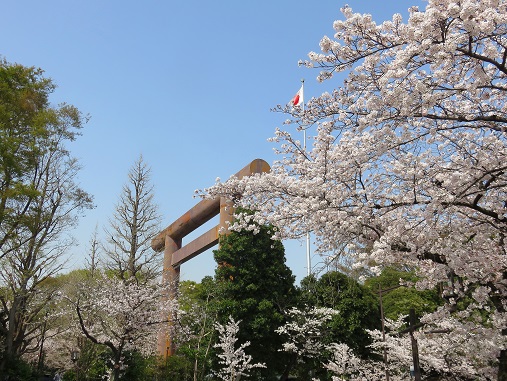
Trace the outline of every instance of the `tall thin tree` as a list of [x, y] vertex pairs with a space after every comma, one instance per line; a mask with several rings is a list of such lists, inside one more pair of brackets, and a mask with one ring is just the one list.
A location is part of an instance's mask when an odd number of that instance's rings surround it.
[[86, 267], [89, 271], [92, 278], [99, 268], [100, 264], [100, 242], [98, 236], [98, 226], [96, 226], [93, 232], [89, 242], [89, 246], [88, 251], [86, 255], [85, 261]]
[[139, 280], [150, 280], [156, 278], [161, 273], [161, 258], [160, 254], [152, 250], [150, 244], [152, 238], [160, 229], [160, 216], [157, 211], [157, 206], [154, 201], [154, 189], [150, 182], [151, 170], [144, 161], [141, 155], [132, 166], [128, 174], [128, 182], [123, 186], [121, 194], [112, 217], [109, 221], [109, 227], [105, 229], [107, 240], [104, 250], [106, 257], [106, 267], [116, 273], [121, 279], [126, 280], [132, 278]]

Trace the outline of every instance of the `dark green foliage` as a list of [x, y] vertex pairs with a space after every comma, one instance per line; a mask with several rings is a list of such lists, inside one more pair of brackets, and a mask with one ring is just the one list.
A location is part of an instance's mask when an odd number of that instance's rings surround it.
[[4, 359], [5, 366], [3, 374], [0, 374], [0, 380], [19, 381], [38, 381], [38, 373], [35, 368], [23, 360], [17, 357], [13, 356]]
[[185, 337], [178, 341], [178, 337], [174, 338], [176, 342], [177, 348], [175, 358], [182, 358], [175, 365], [172, 358], [168, 365], [170, 370], [175, 366], [180, 366], [184, 358], [191, 366], [191, 379], [193, 380], [194, 373], [198, 380], [204, 379], [205, 375], [209, 373], [211, 362], [211, 358], [215, 358], [215, 350], [213, 346], [217, 337], [214, 325], [217, 318], [217, 305], [214, 301], [217, 291], [216, 284], [213, 278], [208, 276], [199, 283], [188, 281], [181, 282], [179, 288], [180, 293], [179, 298], [180, 307], [185, 313], [179, 319], [178, 323], [190, 330], [192, 333], [191, 337]]
[[[187, 357], [178, 355], [174, 355], [166, 359], [165, 362], [160, 364], [157, 370], [157, 380], [185, 381], [193, 381], [193, 364]], [[204, 378], [199, 378], [200, 380]]]
[[368, 346], [371, 340], [366, 330], [380, 328], [380, 320], [379, 307], [376, 295], [353, 279], [339, 272], [333, 271], [325, 274], [317, 280], [313, 275], [302, 280], [300, 303], [312, 306], [333, 308], [340, 312], [329, 323], [330, 334], [326, 338], [326, 343], [337, 342], [345, 343], [360, 356], [367, 356], [369, 352]]
[[274, 379], [276, 374], [283, 374], [287, 361], [286, 354], [278, 351], [281, 347], [282, 338], [273, 331], [284, 323], [284, 310], [290, 307], [294, 302], [295, 295], [294, 278], [290, 269], [286, 266], [284, 248], [281, 242], [271, 240], [272, 232], [269, 227], [261, 226], [258, 235], [248, 231], [234, 232], [220, 240], [220, 248], [213, 253], [218, 266], [215, 276], [217, 291], [214, 301], [219, 321], [224, 324], [230, 316], [240, 322], [240, 331], [238, 335], [239, 343], [250, 341], [251, 345], [244, 351], [253, 356], [253, 361], [266, 363], [267, 369], [257, 370], [263, 380]]
[[136, 351], [126, 351], [124, 354], [124, 363], [127, 365], [121, 377], [121, 381], [129, 381], [152, 380], [156, 372], [156, 358], [143, 356], [140, 352]]
[[86, 339], [80, 347], [80, 357], [76, 364], [76, 368], [79, 372], [79, 379], [82, 381], [90, 381], [101, 380], [103, 376], [108, 373], [108, 363], [110, 360], [111, 355], [109, 350], [102, 346], [97, 345]]
[[[75, 363], [73, 368], [64, 373], [63, 379], [69, 381], [101, 381], [110, 373], [110, 369], [108, 365], [110, 362], [111, 354], [110, 349], [88, 342], [81, 348], [79, 360]], [[123, 381], [151, 381], [157, 379], [163, 380], [172, 378], [163, 378], [167, 375], [172, 374], [169, 370], [169, 364], [154, 356], [145, 356], [137, 351], [125, 351], [123, 361], [124, 367], [119, 378]], [[173, 379], [179, 380], [177, 377]]]
[[385, 290], [382, 296], [383, 301], [384, 317], [395, 320], [400, 316], [409, 314], [410, 309], [414, 309], [417, 316], [421, 316], [426, 313], [435, 311], [438, 306], [443, 304], [444, 300], [441, 298], [437, 289], [431, 290], [418, 291], [414, 288], [400, 286], [400, 280], [416, 283], [417, 279], [413, 271], [406, 271], [393, 268], [385, 268], [379, 277], [372, 277], [366, 280], [365, 286], [378, 296], [379, 294], [379, 289]]

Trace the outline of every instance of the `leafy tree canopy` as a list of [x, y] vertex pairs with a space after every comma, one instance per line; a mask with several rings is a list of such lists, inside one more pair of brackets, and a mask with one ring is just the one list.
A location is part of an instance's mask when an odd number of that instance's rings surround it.
[[268, 379], [277, 373], [282, 374], [284, 365], [283, 354], [277, 352], [281, 347], [281, 339], [274, 331], [284, 323], [284, 310], [288, 308], [294, 300], [296, 290], [294, 286], [294, 276], [285, 263], [285, 253], [282, 243], [271, 239], [273, 233], [272, 229], [266, 226], [259, 226], [259, 231], [256, 235], [249, 231], [235, 232], [223, 237], [220, 242], [220, 248], [213, 253], [218, 266], [215, 275], [218, 290], [216, 300], [218, 317], [219, 321], [225, 323], [231, 317], [237, 321], [241, 321], [241, 329], [237, 336], [240, 344], [250, 340], [251, 344], [245, 351], [252, 355], [255, 362], [262, 362], [267, 364], [269, 368], [257, 370]]
[[51, 104], [49, 98], [55, 87], [51, 80], [44, 77], [41, 69], [8, 63], [5, 59], [0, 59], [0, 281], [10, 292], [0, 292], [0, 304], [2, 308], [0, 323], [0, 351], [4, 351], [4, 356], [0, 361], [0, 374], [9, 372], [10, 365], [22, 356], [35, 353], [41, 349], [49, 330], [59, 328], [53, 326], [48, 312], [57, 296], [55, 287], [51, 287], [50, 278], [62, 269], [61, 257], [72, 244], [72, 239], [67, 234], [83, 211], [92, 207], [92, 197], [79, 187], [75, 179], [80, 167], [68, 150], [68, 142], [75, 139], [86, 120], [76, 107], [64, 104], [56, 106]]
[[401, 315], [408, 315], [411, 308], [414, 309], [417, 316], [421, 316], [425, 313], [434, 312], [438, 306], [443, 304], [444, 300], [441, 298], [439, 289], [424, 290], [420, 291], [410, 286], [406, 287], [400, 285], [400, 281], [413, 283], [417, 282], [418, 278], [413, 271], [398, 270], [393, 267], [386, 267], [379, 276], [368, 278], [365, 282], [365, 286], [378, 296], [380, 290], [383, 290], [382, 298], [383, 302], [384, 316], [395, 321]]
[[301, 302], [308, 305], [332, 308], [340, 312], [332, 318], [329, 324], [330, 328], [330, 334], [326, 339], [328, 343], [335, 342], [345, 343], [357, 353], [364, 356], [369, 353], [367, 346], [371, 341], [365, 329], [374, 329], [380, 327], [380, 316], [377, 296], [370, 290], [344, 274], [336, 271], [331, 271], [318, 278], [312, 275], [304, 279], [301, 284]]
[[[73, 141], [86, 120], [75, 106], [64, 104], [55, 107], [50, 104], [49, 97], [56, 87], [52, 80], [44, 77], [41, 69], [8, 63], [5, 59], [0, 59], [0, 227], [0, 258], [20, 245], [5, 247], [6, 242], [17, 235], [19, 229], [32, 223], [29, 213], [36, 207], [36, 197], [42, 190], [35, 182], [37, 177], [34, 171], [42, 171], [41, 161], [50, 152], [57, 150], [66, 154], [62, 141]], [[87, 199], [87, 203], [92, 204], [89, 196], [77, 189], [75, 194], [68, 197]]]

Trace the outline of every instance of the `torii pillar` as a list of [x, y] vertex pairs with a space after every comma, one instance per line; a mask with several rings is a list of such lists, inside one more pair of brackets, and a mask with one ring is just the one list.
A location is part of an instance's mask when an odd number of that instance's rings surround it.
[[[234, 213], [232, 202], [223, 197], [213, 199], [201, 201], [162, 231], [153, 239], [151, 245], [154, 250], [158, 252], [164, 251], [163, 272], [163, 282], [171, 285], [169, 298], [176, 298], [180, 274], [180, 265], [219, 243], [220, 234], [227, 234], [228, 228], [228, 223], [232, 222]], [[257, 173], [270, 172], [270, 165], [262, 159], [256, 159], [234, 175], [237, 179]], [[219, 224], [186, 245], [182, 247], [182, 239], [218, 214], [220, 215]], [[175, 346], [170, 337], [160, 335], [158, 342], [158, 353], [163, 356], [169, 356], [174, 354]]]

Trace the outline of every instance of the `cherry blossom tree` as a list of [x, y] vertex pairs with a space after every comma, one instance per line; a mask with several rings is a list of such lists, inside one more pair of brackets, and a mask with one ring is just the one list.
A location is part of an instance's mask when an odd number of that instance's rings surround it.
[[[256, 214], [239, 219], [234, 228], [253, 228], [251, 222], [269, 223], [277, 227], [276, 238], [299, 238], [312, 231], [319, 252], [354, 256], [358, 264], [373, 265], [374, 272], [387, 265], [401, 263], [417, 270], [417, 287], [422, 289], [442, 285], [449, 315], [430, 316], [448, 321], [454, 312], [463, 322], [479, 309], [490, 308], [482, 326], [506, 327], [507, 275], [506, 235], [507, 231], [507, 146], [506, 142], [507, 112], [505, 101], [507, 87], [507, 2], [503, 0], [429, 0], [425, 11], [411, 6], [407, 22], [398, 14], [378, 25], [370, 15], [354, 13], [347, 5], [342, 10], [345, 19], [334, 22], [335, 36], [321, 39], [321, 53], [311, 52], [302, 65], [321, 70], [317, 78], [320, 82], [337, 82], [334, 89], [310, 100], [303, 109], [278, 106], [278, 110], [290, 114], [287, 123], [307, 131], [312, 144], [308, 152], [290, 130], [278, 129], [272, 141], [279, 145], [280, 159], [272, 164], [270, 173], [219, 183], [204, 192], [212, 197], [223, 195], [234, 198], [237, 205], [257, 210]], [[499, 360], [498, 379], [507, 379], [507, 353], [501, 329], [497, 329], [498, 348], [489, 360]], [[463, 307], [463, 302], [471, 297], [475, 308]], [[450, 330], [449, 336], [461, 335], [460, 331]]]
[[167, 298], [168, 286], [155, 282], [144, 284], [139, 284], [133, 280], [127, 281], [104, 275], [98, 275], [94, 278], [90, 278], [88, 282], [83, 283], [75, 296], [69, 296], [67, 299], [75, 314], [77, 329], [89, 340], [94, 343], [108, 348], [111, 353], [111, 367], [114, 380], [118, 380], [125, 365], [125, 355], [127, 350], [136, 350], [146, 354], [153, 354], [156, 349], [157, 336], [160, 330], [168, 328], [168, 316], [174, 313], [177, 308], [177, 301]]
[[323, 337], [329, 328], [325, 325], [340, 312], [331, 308], [321, 307], [316, 307], [301, 309], [294, 307], [287, 311], [287, 322], [282, 326], [275, 330], [276, 333], [285, 337], [287, 341], [283, 343], [281, 350], [292, 354], [292, 362], [288, 368], [286, 377], [281, 379], [286, 379], [289, 373], [296, 364], [306, 364], [312, 366], [309, 362], [315, 359], [320, 363], [324, 361], [328, 346], [324, 342]]
[[[455, 318], [453, 326], [447, 322], [438, 326], [428, 326], [414, 334], [419, 346], [419, 360], [422, 371], [428, 376], [434, 376], [441, 380], [496, 380], [496, 371], [488, 361], [491, 357], [487, 353], [498, 349], [499, 343], [485, 339], [490, 334], [479, 331], [489, 329], [470, 322], [464, 324]], [[390, 381], [406, 380], [413, 360], [410, 335], [399, 333], [406, 324], [402, 316], [396, 320], [386, 319], [386, 329], [385, 340], [381, 330], [369, 330], [374, 342], [369, 346], [380, 356], [386, 349], [387, 369]], [[352, 380], [386, 380], [385, 364], [377, 360], [371, 359], [362, 359], [356, 356], [351, 349], [345, 343], [332, 343], [329, 348], [333, 354], [332, 359], [323, 366], [334, 375], [333, 379], [339, 380], [343, 377]], [[472, 354], [464, 357], [460, 352], [471, 350]], [[441, 334], [448, 330], [453, 330], [453, 335]]]
[[[385, 374], [381, 366], [374, 362], [366, 360], [362, 360], [354, 354], [352, 350], [344, 343], [339, 344], [333, 343], [330, 347], [333, 351], [333, 359], [324, 366], [333, 374], [332, 379], [334, 381], [340, 381], [345, 379], [353, 381], [365, 380], [374, 381], [379, 381], [385, 379]], [[396, 381], [400, 381], [403, 379], [392, 375], [389, 380]]]
[[218, 348], [222, 351], [217, 355], [219, 359], [219, 363], [223, 366], [215, 375], [220, 379], [226, 381], [239, 381], [242, 376], [247, 377], [249, 376], [249, 371], [255, 368], [266, 368], [265, 364], [259, 363], [252, 363], [253, 357], [245, 353], [244, 349], [250, 345], [248, 341], [240, 345], [236, 349], [237, 336], [239, 329], [239, 325], [240, 321], [236, 322], [231, 316], [228, 321], [224, 326], [216, 322], [215, 327], [219, 334], [219, 342], [213, 346]]
[[276, 330], [277, 334], [287, 336], [287, 340], [283, 345], [283, 350], [289, 352], [296, 354], [301, 360], [305, 357], [312, 358], [321, 355], [324, 348], [321, 337], [324, 326], [327, 321], [331, 320], [333, 315], [340, 313], [330, 308], [316, 307], [306, 310], [301, 310], [294, 307], [287, 312], [288, 318], [288, 322]]
[[[24, 358], [30, 362], [43, 361], [44, 367], [51, 369], [56, 369], [62, 372], [68, 371], [72, 369], [83, 367], [91, 350], [97, 351], [99, 347], [92, 343], [86, 341], [78, 325], [74, 310], [74, 306], [68, 300], [77, 300], [78, 293], [82, 292], [84, 286], [91, 278], [92, 274], [92, 270], [75, 270], [68, 273], [58, 275], [51, 279], [52, 286], [57, 289], [53, 303], [47, 307], [48, 317], [48, 323], [45, 332], [42, 336], [44, 345], [40, 345], [40, 352], [29, 357], [25, 355]], [[80, 352], [79, 358], [75, 363], [72, 359], [72, 352]], [[99, 356], [94, 356], [96, 360]]]

